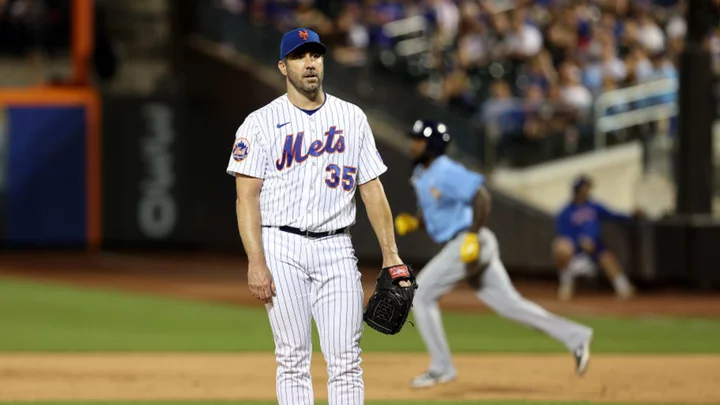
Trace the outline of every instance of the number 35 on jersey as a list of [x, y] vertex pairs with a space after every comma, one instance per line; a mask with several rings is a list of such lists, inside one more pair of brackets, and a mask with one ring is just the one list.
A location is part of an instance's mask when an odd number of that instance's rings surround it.
[[[275, 163], [275, 168], [279, 171], [292, 167], [294, 163], [300, 164], [311, 158], [317, 158], [327, 154], [343, 153], [345, 150], [345, 139], [343, 135], [343, 130], [339, 129], [335, 126], [331, 126], [324, 134], [325, 140], [315, 140], [309, 146], [307, 151], [303, 152], [304, 131], [294, 135], [288, 135], [286, 136], [281, 158], [277, 159]], [[325, 170], [328, 175], [325, 180], [325, 184], [331, 188], [336, 188], [340, 186], [346, 191], [351, 191], [354, 187], [357, 168], [353, 166], [341, 166], [335, 163], [331, 163], [326, 166]]]

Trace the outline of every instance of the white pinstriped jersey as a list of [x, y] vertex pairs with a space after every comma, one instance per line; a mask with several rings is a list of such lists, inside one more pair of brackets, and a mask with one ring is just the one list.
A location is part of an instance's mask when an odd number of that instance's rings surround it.
[[356, 211], [354, 196], [357, 186], [376, 178], [387, 170], [376, 147], [375, 139], [364, 112], [357, 106], [326, 93], [325, 103], [311, 115], [293, 105], [285, 94], [250, 114], [238, 128], [226, 173], [234, 176], [238, 173], [263, 179], [260, 199], [261, 223], [265, 226], [290, 226], [309, 231], [318, 232], [329, 231], [354, 224]]

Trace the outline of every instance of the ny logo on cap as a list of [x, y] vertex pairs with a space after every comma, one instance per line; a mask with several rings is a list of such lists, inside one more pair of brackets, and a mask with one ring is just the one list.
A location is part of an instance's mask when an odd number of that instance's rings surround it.
[[307, 40], [309, 36], [307, 31], [305, 30], [303, 30], [298, 32], [299, 36], [304, 40]]

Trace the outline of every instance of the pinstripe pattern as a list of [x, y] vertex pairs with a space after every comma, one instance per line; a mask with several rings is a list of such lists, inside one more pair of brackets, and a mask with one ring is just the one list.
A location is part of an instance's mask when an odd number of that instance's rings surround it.
[[325, 358], [329, 377], [328, 386], [328, 396], [330, 405], [351, 405], [364, 403], [364, 385], [362, 377], [360, 340], [362, 332], [363, 293], [360, 274], [357, 270], [357, 264], [349, 235], [338, 235], [310, 241], [309, 258], [311, 267], [317, 268], [317, 278], [313, 282], [316, 293], [312, 308], [313, 315], [319, 331], [321, 349]]
[[266, 305], [275, 343], [275, 352], [277, 364], [276, 387], [279, 404], [313, 404], [312, 380], [310, 374], [310, 366], [312, 346], [311, 335], [311, 308], [313, 288], [311, 279], [305, 265], [307, 256], [300, 236], [285, 233], [274, 228], [263, 228], [263, 247], [267, 263], [276, 285], [276, 296], [271, 304]]
[[276, 380], [277, 397], [280, 405], [300, 405], [313, 404], [313, 393], [310, 366], [312, 348], [311, 333], [311, 321], [314, 317], [319, 332], [321, 349], [327, 365], [328, 378], [328, 396], [330, 405], [352, 405], [364, 403], [364, 383], [362, 378], [360, 341], [362, 330], [363, 290], [350, 235], [342, 234], [316, 239], [287, 233], [274, 228], [263, 228], [263, 245], [268, 264], [276, 284], [276, 296], [271, 304], [266, 305], [276, 346], [275, 353], [278, 366]]
[[286, 226], [317, 232], [334, 230], [355, 224], [356, 207], [354, 197], [357, 187], [379, 176], [387, 170], [376, 148], [374, 137], [365, 114], [355, 105], [326, 94], [326, 101], [320, 109], [310, 115], [292, 105], [285, 94], [248, 116], [236, 132], [232, 151], [226, 171], [233, 176], [239, 173], [263, 179], [260, 200], [263, 250], [276, 287], [276, 297], [266, 306], [274, 338], [277, 366], [276, 385], [278, 402], [282, 405], [313, 405], [313, 391], [310, 367], [312, 348], [311, 323], [314, 318], [319, 333], [321, 349], [327, 364], [329, 405], [355, 405], [364, 403], [364, 385], [361, 364], [360, 340], [363, 328], [363, 291], [355, 253], [349, 232], [316, 239], [280, 231], [277, 227]]
[[[357, 186], [375, 178], [387, 170], [376, 148], [375, 140], [365, 114], [356, 106], [326, 93], [326, 102], [316, 113], [309, 115], [292, 105], [284, 94], [264, 107], [250, 114], [236, 132], [235, 144], [241, 139], [246, 140], [248, 145], [247, 157], [239, 161], [230, 156], [227, 171], [231, 175], [238, 173], [264, 179], [264, 184], [261, 196], [262, 225], [275, 226], [285, 225], [316, 232], [329, 231], [354, 224], [356, 212], [354, 196]], [[284, 151], [289, 136], [293, 146], [299, 135], [303, 135], [298, 150], [302, 162], [283, 160]], [[308, 152], [314, 142], [325, 147], [331, 127], [343, 132], [335, 135], [329, 148], [335, 152], [325, 152], [313, 157]], [[280, 129], [276, 127], [285, 123]]]

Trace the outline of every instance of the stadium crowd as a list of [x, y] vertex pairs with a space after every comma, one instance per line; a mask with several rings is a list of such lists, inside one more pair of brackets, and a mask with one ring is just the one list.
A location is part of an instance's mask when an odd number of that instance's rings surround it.
[[[382, 28], [387, 23], [416, 16], [425, 17], [433, 29], [429, 30], [433, 69], [445, 73], [443, 90], [436, 97], [447, 102], [467, 102], [471, 98], [468, 76], [474, 70], [498, 61], [511, 61], [526, 79], [518, 85], [519, 95], [531, 98], [558, 98], [570, 104], [582, 107], [591, 103], [592, 97], [605, 89], [630, 85], [660, 76], [675, 75], [674, 61], [682, 47], [686, 26], [684, 15], [687, 0], [521, 0], [514, 1], [460, 0], [374, 0], [334, 2], [323, 0], [222, 0], [225, 7], [236, 13], [247, 12], [258, 22], [271, 23], [283, 31], [300, 25], [314, 29], [328, 42], [333, 44], [335, 59], [345, 63], [354, 63], [373, 47], [389, 47], [393, 41]], [[718, 48], [718, 31], [708, 37], [708, 45]]]
[[[429, 28], [424, 35], [428, 46], [420, 59], [427, 69], [417, 80], [418, 91], [440, 105], [479, 115], [483, 122], [491, 122], [503, 138], [500, 147], [518, 141], [537, 140], [553, 135], [583, 132], [591, 122], [593, 101], [602, 92], [662, 78], [677, 77], [677, 59], [683, 47], [687, 26], [684, 16], [688, 0], [352, 0], [340, 1], [316, 0], [221, 0], [224, 7], [234, 13], [247, 13], [257, 24], [274, 24], [281, 32], [301, 25], [316, 30], [326, 42], [332, 45], [332, 57], [339, 62], [352, 65], [365, 63], [378, 50], [392, 50], [399, 38], [390, 36], [385, 24], [417, 17], [423, 18]], [[720, 73], [720, 28], [716, 24], [705, 43], [713, 51], [715, 72]], [[677, 95], [670, 93], [642, 103], [672, 101]], [[639, 105], [617, 106], [607, 113], [617, 113]], [[713, 0], [716, 10], [720, 10], [720, 0]]]

